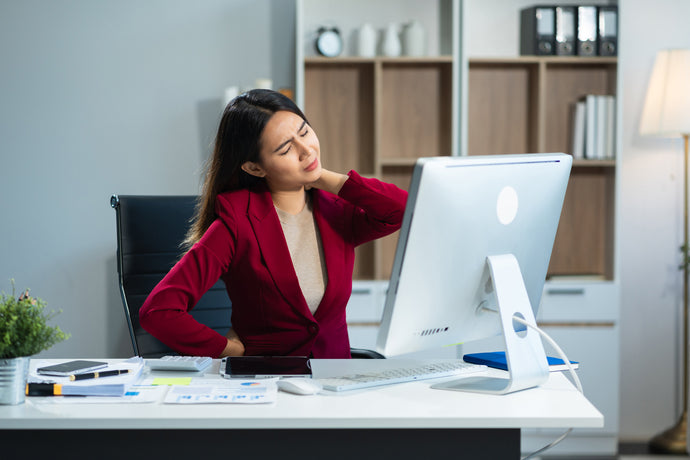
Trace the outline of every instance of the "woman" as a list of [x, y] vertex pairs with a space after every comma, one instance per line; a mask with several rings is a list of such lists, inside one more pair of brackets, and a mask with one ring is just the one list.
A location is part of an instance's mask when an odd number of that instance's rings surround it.
[[[320, 358], [350, 358], [345, 309], [351, 293], [354, 248], [358, 245], [389, 234], [400, 228], [407, 196], [406, 191], [374, 179], [365, 179], [353, 171], [346, 175], [322, 169], [318, 138], [300, 110], [289, 98], [270, 90], [252, 90], [232, 100], [224, 111], [196, 215], [186, 241], [188, 251], [151, 293], [140, 310], [140, 324], [155, 337], [182, 354], [218, 357], [244, 355], [299, 355]], [[193, 319], [189, 312], [202, 296], [220, 277], [224, 280], [232, 305], [232, 329], [225, 337]]]

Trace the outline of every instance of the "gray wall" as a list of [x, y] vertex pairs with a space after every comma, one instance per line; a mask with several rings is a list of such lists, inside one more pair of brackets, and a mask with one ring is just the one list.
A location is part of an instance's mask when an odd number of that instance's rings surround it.
[[73, 337], [41, 355], [48, 357], [124, 357], [131, 354], [116, 278], [115, 212], [109, 206], [110, 194], [198, 194], [202, 162], [207, 157], [222, 108], [223, 88], [232, 85], [250, 87], [257, 77], [272, 77], [277, 86], [294, 86], [294, 1], [275, 2], [267, 0], [0, 0], [0, 290], [10, 293], [10, 278], [15, 278], [18, 289], [31, 287], [32, 293], [46, 300], [50, 308], [64, 310], [55, 321]]

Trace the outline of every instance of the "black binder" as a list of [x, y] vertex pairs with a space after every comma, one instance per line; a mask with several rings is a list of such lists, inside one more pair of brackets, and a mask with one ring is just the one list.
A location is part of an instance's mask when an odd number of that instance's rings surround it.
[[521, 36], [520, 51], [522, 55], [553, 55], [555, 47], [555, 9], [550, 6], [535, 6], [521, 10]]
[[577, 54], [581, 56], [594, 56], [597, 52], [597, 6], [577, 6]]
[[598, 54], [601, 56], [617, 56], [617, 24], [618, 8], [615, 6], [603, 6], [598, 8]]
[[556, 30], [555, 34], [556, 40], [555, 55], [572, 55], [576, 54], [576, 8], [573, 6], [555, 6], [555, 24]]

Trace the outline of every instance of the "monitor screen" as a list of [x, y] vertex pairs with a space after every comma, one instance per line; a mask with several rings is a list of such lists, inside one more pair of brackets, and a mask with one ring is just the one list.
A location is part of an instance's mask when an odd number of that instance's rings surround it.
[[[539, 306], [572, 163], [572, 156], [564, 154], [529, 154], [422, 158], [416, 163], [411, 181], [407, 205], [399, 238], [377, 343], [377, 350], [388, 357], [486, 338], [504, 333], [504, 326], [498, 313], [497, 293], [499, 278], [510, 299], [517, 299], [524, 293], [528, 312], [512, 307], [510, 313], [534, 319]], [[502, 256], [510, 259], [506, 268], [498, 268]], [[512, 284], [522, 284], [521, 291], [516, 293]], [[524, 327], [517, 327], [516, 332], [524, 331]]]

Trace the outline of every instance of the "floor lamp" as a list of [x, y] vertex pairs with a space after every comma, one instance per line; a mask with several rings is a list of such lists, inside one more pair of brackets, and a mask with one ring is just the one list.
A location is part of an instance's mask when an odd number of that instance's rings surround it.
[[690, 49], [674, 49], [658, 51], [649, 84], [640, 126], [640, 134], [662, 137], [682, 137], [684, 141], [684, 193], [683, 197], [684, 209], [684, 236], [682, 252], [683, 306], [683, 333], [682, 360], [683, 378], [682, 387], [683, 395], [680, 419], [675, 425], [652, 438], [649, 444], [650, 450], [655, 453], [674, 454], [687, 454], [687, 411], [689, 386], [688, 373], [688, 278], [690, 269], [688, 227], [688, 141], [690, 134]]

